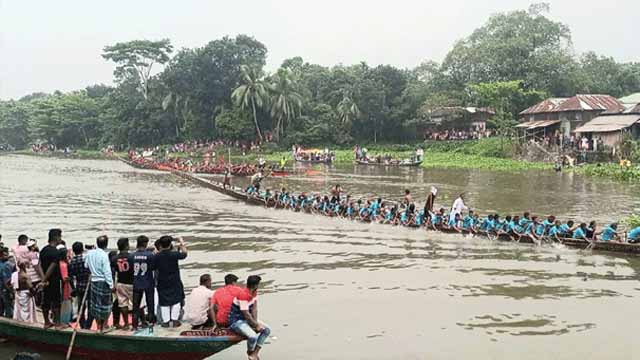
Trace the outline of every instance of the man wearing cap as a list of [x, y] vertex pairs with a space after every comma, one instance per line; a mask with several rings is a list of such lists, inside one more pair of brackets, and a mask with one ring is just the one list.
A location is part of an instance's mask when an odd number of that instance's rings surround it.
[[235, 274], [229, 274], [224, 277], [225, 286], [216, 290], [211, 298], [210, 317], [215, 320], [216, 326], [220, 328], [225, 328], [229, 326], [228, 322], [228, 318], [234, 298], [244, 289], [236, 285], [238, 278]]

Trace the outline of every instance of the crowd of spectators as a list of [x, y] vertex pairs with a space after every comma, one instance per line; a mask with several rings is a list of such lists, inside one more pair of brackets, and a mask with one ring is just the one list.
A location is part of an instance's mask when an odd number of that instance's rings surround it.
[[474, 140], [489, 137], [495, 135], [493, 131], [489, 130], [459, 130], [451, 129], [453, 130], [432, 131], [428, 131], [424, 133], [425, 140], [445, 141], [448, 140]]

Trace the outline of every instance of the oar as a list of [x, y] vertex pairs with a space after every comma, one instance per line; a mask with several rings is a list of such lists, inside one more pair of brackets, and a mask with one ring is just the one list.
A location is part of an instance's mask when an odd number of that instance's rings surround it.
[[78, 318], [76, 322], [76, 326], [74, 327], [70, 343], [67, 351], [65, 360], [69, 360], [71, 357], [72, 351], [74, 344], [78, 328], [80, 327], [80, 320], [85, 308], [87, 296], [90, 290], [91, 280], [91, 274], [89, 277], [87, 286], [84, 293], [79, 314], [78, 313]]

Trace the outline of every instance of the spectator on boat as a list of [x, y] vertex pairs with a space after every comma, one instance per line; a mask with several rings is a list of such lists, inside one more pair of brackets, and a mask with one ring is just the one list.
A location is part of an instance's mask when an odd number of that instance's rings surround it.
[[234, 332], [247, 338], [247, 354], [249, 360], [259, 360], [259, 352], [261, 348], [270, 334], [270, 329], [265, 323], [258, 321], [258, 289], [262, 278], [256, 274], [248, 277], [245, 289], [234, 298], [229, 315], [229, 321], [230, 327]]
[[11, 279], [12, 288], [15, 290], [14, 310], [13, 319], [18, 321], [30, 323], [36, 323], [36, 308], [33, 296], [35, 292], [27, 272], [27, 268], [32, 265], [29, 260], [22, 257], [18, 262], [18, 271], [14, 272]]
[[[154, 292], [155, 288], [154, 269], [154, 255], [152, 250], [148, 249], [149, 237], [142, 235], [137, 238], [136, 252], [132, 253], [132, 259], [134, 272], [133, 281], [133, 331], [137, 330], [140, 318], [142, 318], [142, 325], [146, 327], [147, 321], [155, 323], [155, 299]], [[145, 300], [147, 312], [146, 318], [141, 307], [143, 295]]]
[[[116, 294], [118, 301], [118, 305], [123, 322], [123, 329], [128, 330], [129, 326], [129, 313], [133, 308], [133, 286], [134, 270], [129, 252], [129, 238], [120, 238], [117, 243], [119, 253], [111, 259], [111, 264], [112, 272], [116, 278]], [[119, 323], [113, 323], [119, 329]]]
[[19, 259], [26, 258], [28, 255], [29, 250], [26, 245], [29, 240], [28, 236], [24, 234], [20, 234], [22, 235], [19, 235], [17, 244], [12, 248], [12, 252], [16, 262], [16, 264], [21, 260]]
[[62, 238], [62, 231], [59, 229], [50, 229], [48, 236], [48, 243], [40, 252], [40, 263], [44, 272], [44, 276], [42, 280], [43, 292], [42, 309], [44, 321], [44, 327], [49, 328], [56, 325], [60, 325], [60, 310], [62, 299], [62, 279], [59, 264], [60, 260], [66, 255], [66, 251], [58, 249], [57, 246], [61, 244]]
[[157, 288], [163, 327], [178, 327], [182, 324], [178, 321], [180, 316], [181, 304], [185, 297], [178, 262], [187, 257], [187, 250], [186, 245], [181, 237], [177, 238], [178, 244], [178, 251], [172, 250], [172, 243], [175, 239], [170, 236], [162, 236], [158, 241], [160, 249], [159, 253], [155, 257], [154, 263], [157, 270]]
[[213, 327], [214, 322], [209, 312], [209, 305], [214, 292], [211, 288], [212, 284], [211, 276], [208, 274], [200, 275], [199, 286], [193, 289], [185, 301], [185, 320], [191, 325], [193, 330], [202, 329], [207, 329]]
[[636, 227], [629, 232], [627, 236], [628, 242], [631, 243], [635, 244], [636, 243], [640, 243], [640, 226]]
[[84, 295], [88, 288], [89, 280], [91, 273], [89, 269], [85, 266], [85, 260], [83, 255], [84, 251], [84, 244], [81, 242], [75, 242], [72, 246], [73, 256], [69, 263], [69, 277], [74, 288], [73, 295], [76, 299], [76, 304], [79, 324], [84, 329], [88, 329], [86, 311], [81, 311], [83, 303]]
[[90, 301], [89, 314], [90, 318], [95, 319], [99, 332], [105, 332], [105, 326], [112, 309], [112, 291], [114, 287], [112, 273], [109, 258], [107, 251], [108, 243], [108, 238], [105, 234], [98, 237], [96, 242], [97, 248], [89, 251], [85, 259], [85, 266], [91, 271]]
[[215, 326], [221, 328], [225, 328], [229, 326], [229, 313], [234, 300], [244, 288], [237, 286], [238, 277], [233, 274], [227, 274], [224, 279], [225, 286], [216, 290], [211, 299], [211, 303], [210, 314], [211, 318], [215, 319]]
[[8, 318], [13, 318], [14, 303], [13, 302], [13, 289], [11, 283], [12, 274], [15, 268], [9, 260], [9, 249], [3, 246], [0, 250], [0, 316]]
[[30, 238], [26, 245], [29, 251], [26, 255], [30, 261], [32, 265], [27, 268], [27, 272], [31, 281], [32, 285], [35, 290], [35, 294], [34, 297], [36, 306], [40, 307], [42, 304], [43, 291], [40, 285], [44, 276], [40, 263], [39, 250], [36, 241]]

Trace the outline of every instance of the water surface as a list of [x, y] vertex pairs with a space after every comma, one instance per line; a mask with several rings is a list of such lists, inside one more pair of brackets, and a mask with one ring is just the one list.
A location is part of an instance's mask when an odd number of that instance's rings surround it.
[[[260, 303], [261, 318], [272, 326], [275, 339], [264, 350], [262, 359], [541, 359], [640, 359], [634, 345], [639, 330], [640, 258], [578, 251], [557, 247], [537, 247], [385, 226], [358, 223], [249, 206], [165, 173], [133, 169], [117, 161], [73, 160], [18, 156], [0, 156], [0, 231], [8, 245], [23, 232], [44, 242], [48, 228], [62, 227], [65, 240], [90, 242], [103, 232], [113, 238], [145, 234], [152, 238], [165, 234], [184, 235], [191, 246], [182, 270], [186, 287], [194, 287], [201, 273], [210, 273], [220, 283], [225, 273], [233, 272], [242, 278], [259, 273], [265, 281]], [[345, 167], [319, 171], [314, 175], [265, 180], [268, 187], [321, 191], [338, 182], [356, 197], [377, 195], [398, 200], [405, 188], [411, 188], [416, 198], [423, 198], [431, 184], [440, 188], [439, 202], [448, 207], [458, 192], [467, 191], [469, 205], [481, 211], [553, 213], [559, 216], [603, 222], [640, 210], [640, 187], [550, 172], [513, 174], [470, 171]], [[214, 357], [223, 360], [244, 358], [244, 346], [237, 346]], [[0, 344], [0, 358], [10, 358], [17, 349], [11, 344]], [[47, 360], [57, 360], [63, 357], [45, 354]]]

